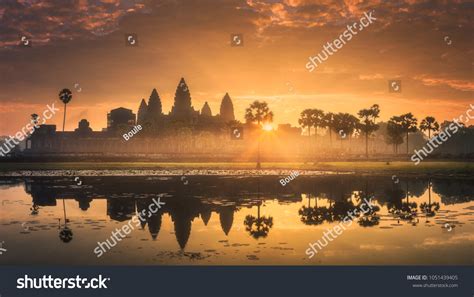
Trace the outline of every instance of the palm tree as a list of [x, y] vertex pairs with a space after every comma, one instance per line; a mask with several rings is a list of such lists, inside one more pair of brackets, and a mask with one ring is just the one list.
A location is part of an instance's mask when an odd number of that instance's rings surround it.
[[312, 126], [315, 128], [315, 144], [316, 142], [318, 130], [318, 127], [324, 127], [325, 123], [325, 121], [324, 116], [325, 118], [324, 111], [323, 111], [319, 109], [311, 109]]
[[264, 122], [272, 122], [273, 118], [273, 112], [271, 112], [266, 102], [254, 101], [246, 110], [245, 117], [246, 121], [250, 123], [257, 123], [258, 127], [258, 146], [257, 165], [257, 169], [261, 169], [260, 158], [260, 146], [261, 124]]
[[330, 145], [332, 148], [332, 131], [334, 128], [333, 124], [334, 120], [334, 113], [330, 112], [327, 112], [324, 117], [324, 121], [323, 126], [328, 129], [330, 140]]
[[308, 129], [308, 138], [310, 146], [311, 146], [311, 139], [310, 137], [311, 127], [313, 123], [312, 114], [312, 110], [310, 109], [306, 109], [301, 112], [300, 117], [298, 121], [299, 124], [303, 129], [306, 128]]
[[431, 138], [431, 131], [438, 131], [439, 129], [439, 124], [434, 117], [430, 116], [428, 116], [422, 120], [419, 127], [421, 131], [428, 131], [428, 134], [430, 140]]
[[388, 121], [387, 126], [387, 133], [385, 141], [387, 144], [391, 144], [394, 145], [395, 153], [398, 154], [398, 146], [403, 143], [403, 139], [402, 134], [403, 134], [400, 117], [394, 116]]
[[359, 128], [363, 131], [365, 135], [366, 145], [366, 158], [368, 158], [368, 139], [370, 134], [376, 131], [379, 127], [375, 122], [376, 118], [378, 118], [380, 111], [379, 107], [376, 103], [369, 109], [363, 109], [358, 112], [358, 115], [361, 120], [362, 118], [362, 122], [359, 126]]
[[32, 122], [34, 125], [35, 127], [38, 123], [38, 116], [39, 118], [38, 114], [34, 113], [32, 115], [31, 113], [31, 118]]
[[341, 147], [342, 145], [342, 139], [346, 137], [350, 138], [358, 126], [359, 124], [359, 119], [352, 115], [347, 113], [339, 113], [335, 115], [334, 114], [333, 123], [333, 127], [336, 132], [337, 130], [341, 137], [340, 136], [341, 142]]
[[66, 108], [67, 104], [71, 101], [72, 97], [72, 92], [68, 89], [63, 89], [59, 94], [59, 98], [64, 104], [65, 109], [64, 109], [63, 128], [63, 133], [65, 128], [66, 112]]
[[400, 121], [401, 127], [403, 132], [406, 133], [406, 152], [408, 155], [409, 139], [409, 133], [412, 132], [416, 132], [417, 130], [417, 120], [413, 115], [412, 113], [408, 113], [400, 116]]

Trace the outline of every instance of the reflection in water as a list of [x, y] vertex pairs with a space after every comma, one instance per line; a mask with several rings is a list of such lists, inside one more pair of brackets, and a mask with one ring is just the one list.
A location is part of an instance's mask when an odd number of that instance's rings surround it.
[[[150, 239], [154, 241], [167, 237], [163, 232], [164, 216], [169, 216], [175, 240], [181, 251], [185, 250], [192, 236], [196, 217], [207, 229], [214, 212], [223, 236], [230, 237], [234, 227], [237, 236], [241, 236], [240, 229], [249, 238], [257, 239], [257, 248], [262, 247], [273, 232], [283, 233], [289, 247], [274, 247], [278, 251], [292, 250], [292, 235], [298, 233], [300, 238], [314, 239], [318, 237], [314, 232], [343, 220], [349, 212], [360, 207], [365, 200], [374, 202], [375, 206], [368, 212], [354, 216], [358, 226], [366, 230], [377, 228], [389, 229], [406, 225], [416, 226], [422, 217], [427, 226], [434, 226], [431, 221], [440, 226], [448, 221], [458, 225], [463, 223], [451, 215], [445, 215], [443, 207], [472, 201], [474, 186], [468, 181], [450, 179], [426, 178], [402, 179], [399, 184], [386, 177], [361, 177], [342, 175], [339, 176], [299, 177], [283, 188], [278, 182], [278, 177], [269, 176], [237, 178], [227, 177], [197, 176], [190, 178], [189, 184], [184, 188], [178, 177], [84, 177], [82, 186], [73, 185], [69, 180], [54, 177], [0, 180], [3, 190], [24, 183], [26, 191], [32, 198], [29, 214], [43, 220], [48, 208], [56, 205], [58, 200], [62, 200], [62, 218], [59, 218], [60, 240], [66, 243], [71, 242], [74, 234], [67, 215], [66, 201], [76, 201], [79, 208], [85, 215], [94, 210], [95, 201], [106, 201], [106, 214], [110, 221], [122, 225], [144, 210], [146, 214], [140, 221], [141, 229], [148, 230]], [[296, 217], [301, 224], [294, 231], [285, 229], [283, 225], [277, 226], [287, 216]], [[157, 213], [148, 213], [148, 207], [159, 193], [163, 195], [164, 206]], [[284, 214], [272, 212], [274, 200], [281, 206]], [[81, 231], [73, 237], [79, 241], [89, 240]], [[212, 231], [200, 228], [198, 237]], [[254, 253], [246, 257], [251, 260], [259, 259]], [[427, 195], [426, 201], [416, 201], [419, 197]], [[472, 211], [467, 213], [472, 226]], [[227, 240], [222, 240], [224, 247], [230, 246]], [[436, 195], [438, 201], [433, 201], [432, 192]], [[302, 236], [297, 230], [306, 230]], [[2, 222], [5, 227], [11, 224]], [[291, 208], [291, 213], [285, 214]], [[101, 225], [93, 228], [100, 229]], [[22, 237], [23, 242], [28, 238]]]
[[59, 233], [59, 238], [60, 238], [62, 242], [66, 243], [70, 242], [73, 238], [73, 233], [71, 229], [67, 226], [68, 221], [66, 213], [66, 209], [65, 200], [64, 197], [62, 200], [63, 204], [64, 222], [64, 226]]
[[259, 202], [257, 208], [258, 210], [257, 217], [251, 215], [247, 215], [245, 219], [244, 224], [246, 226], [246, 230], [252, 237], [256, 239], [268, 237], [267, 236], [270, 230], [273, 226], [273, 217], [260, 216], [260, 212], [261, 202]]
[[428, 182], [428, 203], [424, 202], [420, 204], [420, 208], [421, 212], [425, 214], [426, 220], [425, 222], [428, 223], [428, 218], [431, 217], [435, 217], [437, 210], [438, 212], [440, 208], [440, 204], [437, 202], [432, 203], [431, 194], [432, 185], [431, 180], [431, 178]]

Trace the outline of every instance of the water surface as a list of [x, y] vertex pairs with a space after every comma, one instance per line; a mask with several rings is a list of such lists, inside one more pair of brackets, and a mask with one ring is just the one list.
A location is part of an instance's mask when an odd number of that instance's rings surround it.
[[[0, 241], [7, 250], [0, 258], [0, 264], [7, 264], [170, 265], [180, 264], [199, 265], [256, 265], [268, 264], [291, 265], [332, 265], [473, 264], [474, 185], [471, 180], [448, 178], [419, 178], [401, 179], [382, 176], [345, 175], [299, 176], [284, 187], [280, 184], [278, 176], [183, 176], [126, 176], [39, 177], [0, 177]], [[350, 227], [310, 260], [305, 253], [309, 244], [322, 238], [324, 232], [338, 224], [349, 210], [355, 209], [365, 198], [373, 201], [377, 206], [373, 212], [355, 219]], [[160, 211], [145, 220], [124, 239], [99, 258], [93, 253], [98, 244], [110, 238], [112, 231], [125, 225], [140, 211], [152, 203], [152, 199], [161, 195], [161, 201], [166, 203]]]

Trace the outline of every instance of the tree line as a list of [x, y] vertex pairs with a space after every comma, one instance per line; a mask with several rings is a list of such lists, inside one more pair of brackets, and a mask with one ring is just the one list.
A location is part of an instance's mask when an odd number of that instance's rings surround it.
[[[356, 135], [362, 134], [365, 139], [365, 153], [367, 158], [369, 154], [368, 144], [369, 138], [381, 127], [377, 122], [380, 112], [380, 108], [378, 104], [374, 104], [370, 107], [359, 110], [356, 117], [349, 113], [338, 113], [326, 112], [320, 109], [306, 109], [301, 112], [298, 121], [299, 125], [311, 136], [312, 130], [316, 139], [318, 135], [318, 129], [325, 129], [329, 134], [330, 145], [332, 146], [333, 134], [339, 135], [340, 139], [350, 138]], [[409, 134], [414, 133], [418, 131], [427, 132], [430, 139], [432, 133], [439, 131], [440, 125], [434, 117], [428, 116], [422, 119], [419, 124], [417, 119], [411, 112], [397, 116], [392, 116], [387, 123], [387, 132], [385, 136], [385, 142], [390, 145], [393, 145], [396, 153], [398, 153], [398, 148], [406, 139], [406, 153], [409, 153]], [[247, 121], [260, 125], [265, 122], [271, 122], [273, 119], [273, 113], [266, 102], [255, 101], [247, 108], [245, 117]]]

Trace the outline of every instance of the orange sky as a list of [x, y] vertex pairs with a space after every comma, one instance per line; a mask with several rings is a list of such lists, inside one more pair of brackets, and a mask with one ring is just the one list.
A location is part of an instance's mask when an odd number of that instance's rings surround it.
[[[237, 118], [243, 120], [244, 109], [255, 99], [267, 101], [275, 116], [275, 122], [296, 124], [300, 112], [306, 108], [319, 108], [326, 111], [354, 113], [377, 102], [381, 108], [381, 119], [385, 120], [393, 115], [410, 112], [419, 118], [432, 114], [440, 121], [454, 117], [464, 112], [473, 101], [473, 26], [468, 1], [452, 1], [448, 3], [429, 1], [315, 1], [309, 0], [265, 1], [252, 0], [150, 1], [80, 0], [74, 7], [54, 1], [19, 0], [0, 5], [0, 135], [13, 134], [27, 123], [31, 113], [40, 113], [51, 103], [57, 100], [57, 94], [63, 88], [73, 89], [73, 100], [68, 106], [67, 130], [75, 129], [80, 118], [88, 118], [94, 131], [106, 127], [106, 112], [121, 105], [137, 111], [141, 98], [147, 99], [154, 87], [158, 90], [166, 114], [171, 108], [175, 90], [180, 78], [184, 77], [188, 83], [195, 109], [201, 109], [206, 100], [214, 113], [218, 113], [220, 101], [227, 91], [232, 97]], [[324, 44], [337, 38], [350, 25], [370, 10], [378, 20], [362, 31], [310, 74], [305, 67], [309, 57], [318, 54]], [[389, 79], [401, 79], [402, 93], [389, 93], [388, 84]], [[230, 47], [230, 36], [233, 32], [244, 35], [243, 47]], [[125, 46], [125, 32], [138, 34], [138, 47]], [[17, 46], [23, 34], [32, 40], [32, 47]], [[59, 114], [49, 123], [61, 124], [63, 114]], [[74, 89], [74, 84], [80, 84], [81, 93]]]

